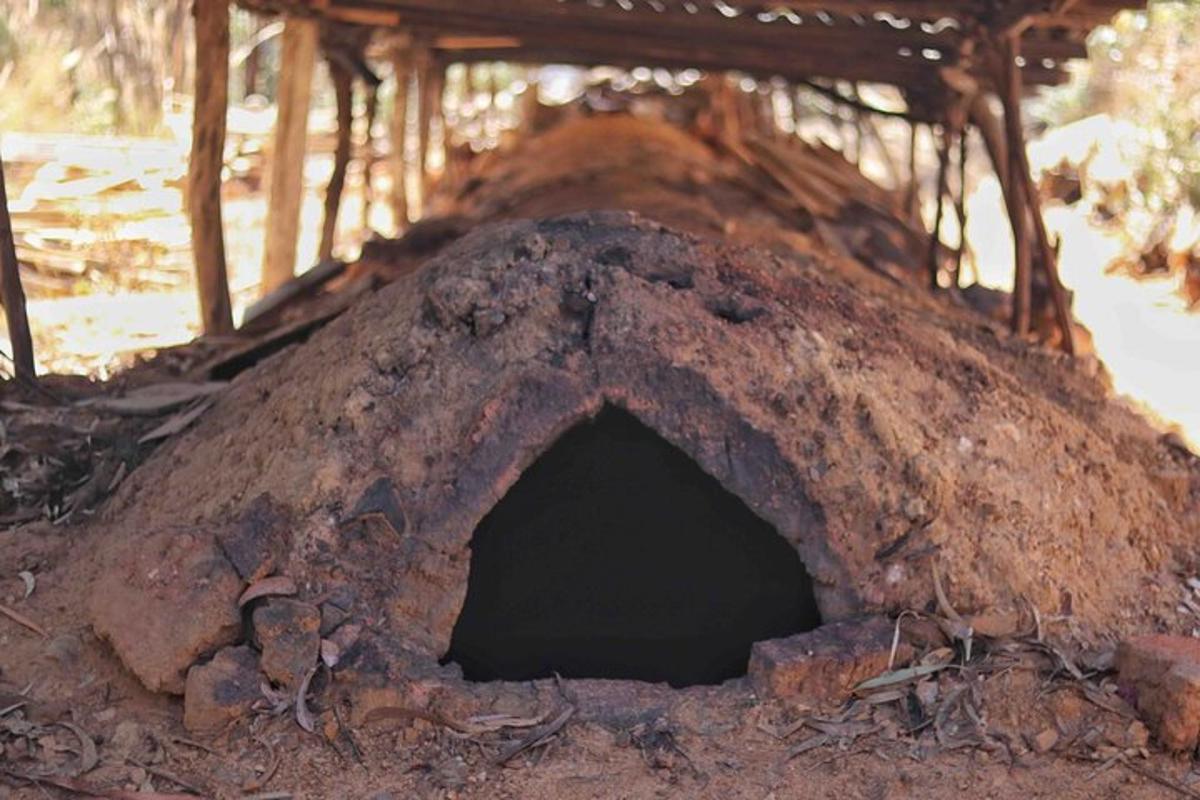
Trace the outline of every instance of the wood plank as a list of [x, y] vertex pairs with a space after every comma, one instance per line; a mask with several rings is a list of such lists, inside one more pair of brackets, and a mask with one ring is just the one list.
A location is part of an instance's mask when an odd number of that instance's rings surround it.
[[228, 286], [221, 200], [221, 187], [226, 126], [230, 39], [228, 2], [220, 1], [194, 4], [196, 55], [197, 61], [192, 142], [189, 163], [187, 190], [193, 254], [203, 329], [207, 335], [223, 335], [234, 331]]
[[26, 312], [25, 297], [20, 277], [11, 220], [8, 209], [3, 164], [0, 160], [0, 302], [3, 306], [7, 324], [8, 334], [13, 350], [12, 356], [16, 378], [23, 380], [34, 380], [36, 376], [31, 333]]
[[282, 39], [281, 72], [277, 89], [277, 115], [269, 192], [262, 283], [263, 292], [267, 292], [281, 285], [294, 275], [301, 202], [303, 194], [303, 174], [308, 115], [314, 66], [318, 40], [318, 23], [312, 19], [291, 17], [286, 22]]

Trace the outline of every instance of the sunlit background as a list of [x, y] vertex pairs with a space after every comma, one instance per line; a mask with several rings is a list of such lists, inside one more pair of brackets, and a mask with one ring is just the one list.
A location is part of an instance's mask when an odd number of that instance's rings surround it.
[[[48, 0], [0, 0], [0, 142], [40, 371], [80, 373], [105, 378], [150, 350], [187, 341], [200, 332], [182, 190], [190, 141], [190, 36], [183, 2], [120, 0], [101, 13], [90, 5]], [[1154, 1], [1146, 12], [1124, 12], [1090, 40], [1091, 60], [1074, 66], [1071, 82], [1028, 100], [1034, 173], [1074, 188], [1062, 199], [1047, 199], [1047, 228], [1061, 240], [1061, 274], [1118, 393], [1197, 445], [1200, 433], [1200, 315], [1195, 312], [1200, 286], [1200, 5]], [[279, 26], [236, 11], [224, 213], [235, 318], [259, 296], [266, 183], [274, 108], [271, 103]], [[485, 64], [450, 68], [445, 101], [446, 129], [434, 138], [478, 150], [500, 147], [535, 94], [545, 103], [567, 103], [598, 82], [617, 90], [681, 92], [702, 78], [699, 72], [591, 70]], [[799, 135], [855, 150], [854, 158], [875, 180], [895, 186], [908, 143], [899, 123], [880, 122], [876, 139], [850, 141], [834, 107], [816, 95], [788, 94], [769, 84], [744, 79], [739, 88], [768, 95]], [[967, 281], [1004, 289], [1011, 285], [1012, 245], [1000, 192], [980, 149], [968, 174]], [[388, 204], [389, 172], [383, 152], [392, 97], [382, 96], [368, 193], [362, 159], [352, 160], [334, 253], [352, 259], [371, 232], [391, 236], [397, 227]], [[298, 264], [315, 264], [336, 125], [331, 80], [320, 67], [310, 121]], [[863, 87], [864, 97], [884, 108], [898, 99], [884, 88]], [[936, 161], [928, 138], [919, 150], [930, 182]], [[959, 237], [950, 218], [942, 232], [952, 244]], [[0, 350], [12, 352], [0, 331]]]

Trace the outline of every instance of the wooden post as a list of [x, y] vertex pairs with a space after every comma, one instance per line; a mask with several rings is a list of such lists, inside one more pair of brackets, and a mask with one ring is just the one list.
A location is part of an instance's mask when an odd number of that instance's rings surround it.
[[930, 239], [927, 260], [931, 290], [939, 290], [940, 254], [940, 229], [944, 211], [944, 198], [947, 188], [950, 148], [954, 133], [949, 122], [943, 124], [940, 141], [935, 137], [937, 144], [938, 168], [935, 191], [936, 195], [935, 214]]
[[920, 200], [920, 191], [918, 169], [918, 143], [919, 123], [910, 120], [909, 127], [908, 152], [908, 182], [905, 200], [906, 210], [910, 221], [920, 223], [921, 219]]
[[[1008, 79], [1003, 85], [1005, 90], [1001, 96], [1008, 139], [1010, 180], [1014, 189], [1013, 193], [1023, 201], [1027, 215], [1026, 222], [1032, 227], [1040, 265], [1043, 269], [1055, 315], [1062, 337], [1062, 349], [1070, 355], [1074, 354], [1073, 330], [1064, 292], [1058, 273], [1055, 250], [1046, 231], [1040, 207], [1040, 200], [1033, 182], [1024, 141], [1020, 102], [1021, 92], [1021, 81], [1016, 59], [1019, 54], [1019, 38], [1015, 34], [1007, 37], [1000, 48]], [[1026, 325], [1030, 314], [1032, 288], [1032, 271], [1027, 264], [1023, 282], [1017, 283], [1025, 305]]]
[[223, 335], [233, 332], [233, 326], [227, 276], [220, 190], [226, 127], [230, 40], [228, 3], [223, 0], [194, 3], [197, 70], [195, 74], [193, 133], [187, 185], [193, 254], [203, 330], [206, 335]]
[[952, 276], [952, 285], [954, 289], [960, 288], [962, 264], [967, 247], [966, 229], [967, 219], [966, 204], [967, 182], [967, 170], [969, 146], [969, 128], [964, 125], [959, 137], [958, 170], [958, 190], [954, 203], [960, 235], [960, 242], [955, 254], [955, 258]]
[[365, 128], [361, 159], [363, 172], [362, 205], [360, 228], [365, 237], [366, 233], [370, 228], [370, 217], [374, 199], [373, 170], [375, 163], [375, 153], [373, 131], [378, 108], [379, 84], [368, 82], [366, 88]]
[[3, 306], [7, 322], [8, 335], [12, 345], [15, 374], [19, 380], [35, 380], [35, 365], [31, 333], [26, 312], [25, 297], [19, 273], [19, 266], [16, 254], [14, 235], [8, 209], [2, 159], [0, 162], [0, 302]]
[[286, 22], [282, 37], [281, 68], [277, 89], [277, 116], [271, 169], [262, 280], [262, 293], [270, 292], [294, 276], [300, 211], [303, 194], [303, 177], [307, 124], [313, 72], [318, 40], [318, 26], [314, 20], [291, 17]]
[[406, 46], [396, 48], [393, 54], [393, 69], [396, 86], [393, 112], [390, 135], [391, 139], [392, 205], [395, 225], [397, 232], [402, 232], [409, 226], [409, 205], [407, 193], [407, 166], [406, 147], [408, 122], [409, 89], [412, 77], [412, 51]]
[[416, 64], [419, 106], [418, 112], [419, 128], [418, 134], [419, 142], [418, 160], [421, 192], [420, 205], [420, 215], [423, 219], [429, 213], [429, 196], [433, 187], [428, 163], [433, 120], [441, 115], [442, 95], [444, 88], [444, 66], [438, 61], [427, 47], [423, 47], [416, 53]]
[[338, 215], [351, 153], [353, 121], [353, 76], [349, 69], [337, 59], [329, 59], [328, 63], [335, 90], [337, 113], [337, 135], [332, 173], [326, 190], [322, 234], [318, 251], [318, 261], [326, 261], [332, 258]]

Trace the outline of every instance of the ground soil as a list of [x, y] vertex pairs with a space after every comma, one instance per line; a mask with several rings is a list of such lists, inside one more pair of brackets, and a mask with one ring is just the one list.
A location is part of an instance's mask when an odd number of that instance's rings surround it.
[[[30, 748], [11, 742], [0, 760], [0, 773], [43, 767], [69, 774], [78, 762], [76, 739], [52, 722], [71, 721], [99, 741], [100, 764], [77, 781], [100, 790], [184, 791], [182, 787], [125, 760], [126, 756], [216, 798], [278, 791], [297, 798], [526, 798], [533, 800], [568, 798], [896, 798], [921, 797], [938, 800], [970, 796], [997, 800], [1123, 798], [1135, 800], [1181, 796], [1134, 769], [1183, 785], [1199, 780], [1190, 761], [1154, 754], [1108, 763], [1115, 746], [1097, 756], [1094, 741], [1120, 740], [1131, 722], [1091, 705], [1070, 685], [1024, 669], [1006, 669], [980, 678], [981, 708], [994, 737], [987, 748], [973, 746], [945, 749], [931, 727], [913, 736], [887, 728], [841, 745], [835, 740], [787, 759], [787, 754], [816, 733], [802, 730], [782, 740], [770, 733], [800, 716], [796, 710], [755, 703], [745, 690], [677, 692], [671, 701], [631, 703], [579, 715], [544, 749], [519, 756], [501, 768], [491, 763], [501, 749], [499, 736], [481, 737], [479, 742], [423, 720], [381, 722], [353, 730], [352, 739], [304, 733], [290, 714], [258, 717], [212, 739], [197, 741], [182, 726], [180, 701], [145, 691], [94, 636], [79, 612], [80, 586], [90, 581], [89, 540], [73, 530], [28, 527], [4, 538], [0, 551], [4, 563], [37, 570], [38, 586], [27, 602], [19, 603], [20, 581], [8, 580], [5, 599], [47, 629], [48, 639], [1, 621], [0, 709], [22, 690], [32, 719], [48, 728]], [[80, 796], [48, 785], [35, 788], [0, 778], [0, 795], [18, 800]], [[1038, 754], [1028, 740], [1048, 730], [1061, 731], [1055, 751]], [[253, 782], [278, 759], [277, 769], [260, 789]]]

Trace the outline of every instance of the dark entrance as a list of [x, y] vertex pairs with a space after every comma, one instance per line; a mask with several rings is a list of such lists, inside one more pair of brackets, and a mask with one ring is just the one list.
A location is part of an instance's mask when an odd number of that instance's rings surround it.
[[607, 406], [597, 417], [568, 431], [526, 471], [474, 532], [467, 597], [445, 660], [459, 663], [470, 680], [522, 680], [552, 676], [638, 679], [680, 686], [717, 683], [745, 673], [751, 643], [815, 628], [820, 622], [810, 579], [794, 549], [770, 526], [684, 454], [626, 412]]

